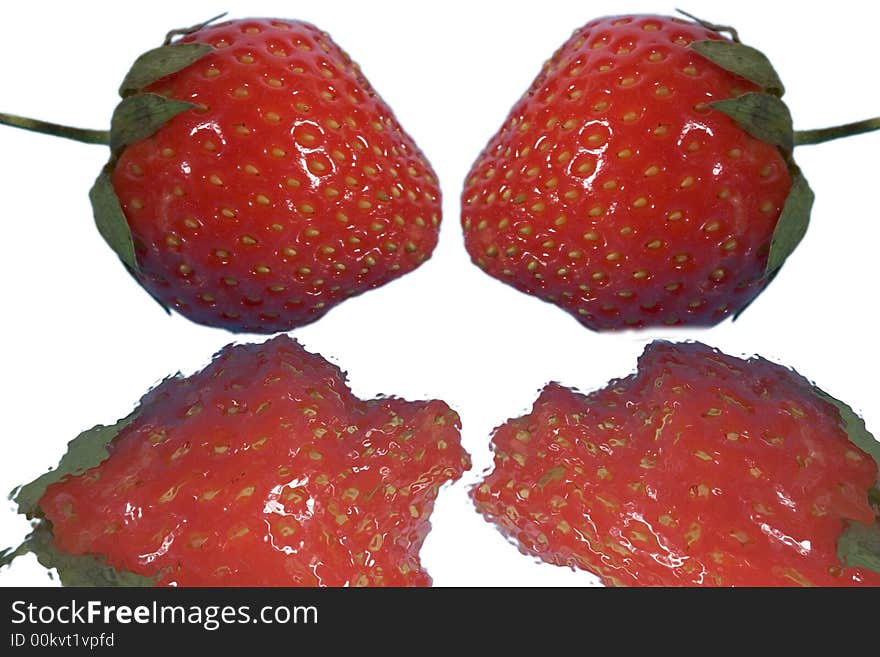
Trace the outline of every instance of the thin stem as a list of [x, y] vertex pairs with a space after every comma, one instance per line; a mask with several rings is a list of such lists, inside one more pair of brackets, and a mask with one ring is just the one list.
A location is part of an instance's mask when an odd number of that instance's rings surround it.
[[184, 36], [193, 33], [226, 16], [228, 12], [224, 12], [207, 20], [192, 26], [184, 28], [177, 28], [169, 31], [166, 35], [163, 45], [170, 45], [177, 36]]
[[36, 132], [69, 139], [84, 143], [93, 144], [109, 145], [109, 131], [77, 128], [63, 125], [5, 113], [0, 113], [0, 124], [6, 125]]
[[737, 43], [741, 43], [736, 29], [730, 26], [720, 25], [701, 19], [687, 12], [680, 9], [676, 9], [677, 12], [691, 19], [707, 29], [720, 33], [727, 32], [730, 36], [731, 40]]
[[817, 144], [844, 137], [848, 137], [873, 131], [880, 130], [880, 116], [868, 119], [833, 127], [800, 131], [795, 131], [795, 136], [794, 140], [795, 146]]

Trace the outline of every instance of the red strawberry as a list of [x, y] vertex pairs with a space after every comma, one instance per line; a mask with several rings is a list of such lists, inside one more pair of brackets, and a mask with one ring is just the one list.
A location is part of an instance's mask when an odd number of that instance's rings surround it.
[[662, 16], [636, 15], [595, 19], [581, 28], [554, 54], [473, 165], [462, 193], [462, 217], [466, 246], [474, 262], [491, 276], [565, 309], [589, 328], [600, 330], [677, 324], [712, 325], [741, 310], [763, 289], [804, 234], [813, 195], [791, 159], [793, 143], [810, 143], [880, 127], [880, 120], [846, 127], [832, 135], [821, 131], [793, 134], [790, 115], [779, 99], [783, 87], [766, 58], [753, 49], [723, 37], [715, 26]]
[[[21, 512], [44, 519], [29, 545], [48, 566], [57, 566], [65, 583], [76, 583], [93, 572], [91, 583], [117, 582], [120, 576], [175, 586], [259, 586], [428, 585], [432, 581], [419, 562], [419, 549], [430, 527], [429, 519], [440, 485], [458, 478], [470, 463], [460, 444], [458, 415], [441, 401], [409, 402], [393, 398], [362, 401], [351, 395], [341, 370], [284, 336], [263, 344], [226, 347], [206, 369], [187, 378], [173, 377], [147, 393], [134, 413], [114, 427], [98, 427], [77, 439], [57, 470], [24, 488], [17, 497]], [[100, 555], [113, 570], [101, 569], [91, 557], [68, 555]]]
[[655, 342], [644, 351], [637, 373], [586, 396], [554, 384], [545, 387], [530, 414], [501, 425], [494, 436], [495, 468], [472, 493], [479, 512], [517, 542], [521, 550], [554, 564], [578, 567], [594, 572], [608, 585], [706, 585], [711, 586], [880, 585], [880, 525], [874, 523], [880, 509], [870, 507], [868, 492], [877, 481], [880, 447], [850, 408], [821, 392], [797, 373], [759, 358], [740, 360], [702, 345]]
[[[114, 156], [91, 194], [101, 232], [153, 297], [196, 322], [231, 330], [270, 333], [287, 330], [314, 321], [344, 299], [379, 286], [418, 267], [436, 247], [441, 212], [439, 187], [430, 165], [349, 56], [316, 26], [297, 21], [250, 19], [184, 30], [184, 37], [140, 58], [123, 84], [109, 139]], [[5, 122], [40, 130], [40, 125], [16, 123], [7, 116]], [[94, 133], [92, 140], [108, 139], [106, 133]]]

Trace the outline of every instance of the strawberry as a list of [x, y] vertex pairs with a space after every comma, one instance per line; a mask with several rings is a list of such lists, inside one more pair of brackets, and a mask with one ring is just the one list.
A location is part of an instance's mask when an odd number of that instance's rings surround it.
[[[441, 213], [439, 188], [432, 167], [351, 59], [326, 33], [305, 22], [248, 18], [172, 32], [165, 45], [138, 58], [122, 86], [123, 100], [115, 112], [109, 135], [96, 130], [84, 135], [54, 126], [56, 135], [110, 143], [113, 155], [91, 194], [99, 229], [143, 287], [162, 304], [199, 323], [239, 331], [275, 333], [311, 322], [345, 299], [384, 284], [420, 266], [436, 246]], [[45, 132], [47, 125], [5, 115], [0, 121]]]
[[813, 195], [791, 156], [794, 143], [811, 143], [880, 128], [878, 119], [833, 129], [794, 133], [778, 76], [763, 54], [738, 42], [735, 30], [663, 16], [634, 15], [600, 18], [584, 25], [553, 55], [474, 163], [462, 192], [462, 220], [466, 247], [474, 263], [493, 277], [563, 308], [592, 330], [672, 325], [711, 325], [743, 310], [776, 274], [805, 232]]
[[418, 562], [438, 489], [470, 467], [460, 443], [458, 415], [441, 401], [411, 402], [390, 398], [362, 401], [352, 395], [339, 369], [282, 335], [266, 343], [225, 347], [204, 370], [186, 378], [170, 377], [144, 396], [135, 412], [113, 427], [97, 427], [76, 439], [57, 470], [22, 488], [17, 497], [20, 512], [39, 519], [35, 533], [16, 554], [32, 549], [45, 565], [58, 567], [63, 583], [132, 583], [174, 586], [261, 586], [430, 585], [431, 579]]
[[880, 585], [880, 507], [870, 508], [869, 491], [877, 483], [880, 446], [849, 407], [836, 401], [791, 370], [759, 358], [745, 360], [725, 355], [704, 345], [653, 342], [640, 358], [638, 372], [587, 396], [552, 383], [544, 389], [530, 413], [500, 426], [494, 436], [495, 468], [471, 493], [478, 510], [524, 551], [550, 563], [582, 568], [597, 574], [606, 585], [819, 586]]

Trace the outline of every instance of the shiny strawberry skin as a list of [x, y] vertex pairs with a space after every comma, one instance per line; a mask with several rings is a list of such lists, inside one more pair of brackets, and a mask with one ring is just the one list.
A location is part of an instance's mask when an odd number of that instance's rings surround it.
[[240, 331], [268, 333], [287, 330], [317, 319], [342, 300], [384, 284], [418, 267], [435, 248], [441, 215], [440, 193], [432, 167], [350, 58], [323, 32], [304, 22], [252, 19], [206, 27], [181, 40], [212, 45], [216, 49], [190, 66], [144, 89], [200, 106], [178, 115], [151, 137], [124, 149], [111, 179], [134, 237], [141, 284], [161, 302], [199, 323]]
[[462, 219], [466, 246], [474, 263], [495, 278], [563, 308], [592, 330], [606, 330], [663, 325], [712, 325], [744, 308], [766, 285], [765, 271], [771, 238], [792, 183], [787, 165], [777, 149], [748, 135], [732, 119], [708, 104], [757, 89], [752, 83], [718, 67], [687, 47], [695, 41], [722, 38], [718, 33], [678, 18], [642, 15], [601, 18], [583, 26], [554, 54], [471, 168], [462, 195]]
[[158, 578], [158, 584], [174, 586], [423, 586], [432, 582], [419, 563], [419, 549], [430, 527], [429, 518], [440, 485], [458, 478], [470, 463], [460, 445], [458, 416], [442, 401], [410, 402], [391, 398], [363, 402], [352, 395], [340, 370], [283, 335], [261, 345], [250, 344], [225, 348], [205, 370], [187, 378], [170, 378], [144, 396], [136, 419], [110, 444], [110, 456], [98, 466], [48, 487], [39, 504], [51, 524], [56, 548], [70, 554], [100, 554], [115, 568]]
[[879, 573], [859, 568], [842, 569], [836, 553], [837, 539], [849, 521], [871, 524], [875, 519], [866, 493], [877, 480], [876, 462], [847, 439], [837, 408], [815, 394], [813, 386], [797, 373], [761, 359], [744, 360], [727, 356], [701, 344], [654, 343], [644, 351], [637, 373], [586, 396], [552, 383], [542, 392], [530, 414], [500, 426], [494, 436], [495, 468], [472, 493], [478, 510], [524, 551], [551, 563], [590, 570], [608, 585], [711, 586], [880, 585]]

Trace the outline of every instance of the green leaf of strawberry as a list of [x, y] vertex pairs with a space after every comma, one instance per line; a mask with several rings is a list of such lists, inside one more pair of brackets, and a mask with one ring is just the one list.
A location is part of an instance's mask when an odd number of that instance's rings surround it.
[[139, 270], [131, 232], [120, 204], [111, 182], [112, 171], [111, 167], [105, 167], [99, 175], [89, 193], [89, 197], [92, 205], [94, 220], [100, 234], [128, 269], [132, 272]]
[[144, 53], [137, 58], [121, 84], [118, 94], [123, 97], [133, 94], [159, 80], [184, 69], [211, 52], [214, 48], [208, 44], [196, 43], [177, 43], [158, 47]]
[[758, 50], [744, 44], [730, 41], [713, 39], [693, 43], [689, 46], [704, 57], [721, 67], [754, 83], [768, 93], [778, 96], [784, 95], [784, 86], [777, 73], [768, 58]]
[[196, 107], [194, 103], [170, 99], [156, 93], [141, 93], [125, 97], [116, 108], [111, 120], [110, 139], [110, 147], [113, 152], [119, 152], [126, 146], [150, 137], [176, 115]]
[[55, 569], [63, 586], [76, 587], [152, 587], [156, 585], [156, 578], [144, 576], [122, 570], [118, 570], [108, 565], [102, 557], [95, 555], [72, 555], [63, 553], [54, 547], [50, 522], [42, 521], [36, 525], [34, 530], [18, 548], [0, 554], [0, 567], [8, 565], [17, 557], [29, 553], [33, 553], [41, 565], [49, 569]]
[[790, 154], [794, 145], [794, 134], [791, 115], [786, 105], [776, 96], [767, 93], [749, 92], [735, 98], [712, 102], [710, 106], [728, 115], [752, 136], [763, 141], [777, 146], [785, 152]]
[[18, 505], [18, 512], [30, 518], [39, 516], [39, 501], [48, 486], [61, 481], [67, 477], [80, 475], [104, 461], [109, 455], [107, 447], [118, 435], [124, 429], [136, 418], [138, 413], [134, 412], [112, 425], [98, 425], [81, 433], [68, 443], [67, 451], [55, 468], [13, 492], [11, 496]]
[[809, 224], [814, 195], [805, 178], [801, 175], [799, 170], [795, 170], [791, 189], [773, 233], [766, 269], [768, 277], [774, 276], [801, 241], [805, 235]]
[[880, 573], [880, 521], [870, 525], [865, 525], [858, 523], [850, 523], [838, 542], [838, 555], [842, 564], [847, 567], [860, 567]]

